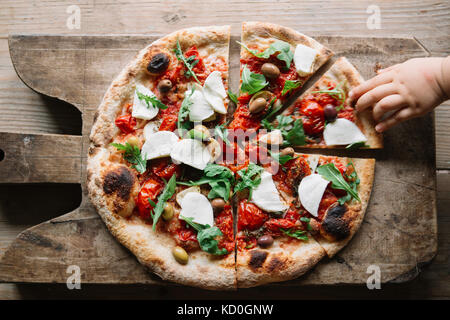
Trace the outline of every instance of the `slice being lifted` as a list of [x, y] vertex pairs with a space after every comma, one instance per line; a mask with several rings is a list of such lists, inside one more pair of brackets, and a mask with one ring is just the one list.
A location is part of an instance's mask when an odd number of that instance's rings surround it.
[[242, 27], [241, 70], [241, 83], [237, 109], [234, 118], [229, 127], [233, 129], [258, 129], [261, 125], [261, 120], [277, 110], [279, 110], [288, 97], [299, 90], [310, 77], [314, 73], [334, 54], [328, 49], [313, 39], [291, 29], [274, 24], [257, 22], [245, 22]]
[[361, 84], [364, 80], [356, 69], [345, 57], [338, 59], [328, 71], [310, 88], [304, 93], [291, 105], [271, 124], [266, 124], [266, 128], [273, 130], [278, 128], [280, 122], [286, 122], [287, 117], [293, 120], [298, 120], [302, 123], [305, 136], [304, 143], [295, 146], [327, 148], [332, 147], [339, 147], [358, 148], [362, 147], [373, 148], [383, 148], [382, 136], [375, 131], [375, 123], [370, 109], [358, 114], [355, 109], [348, 103], [348, 92], [353, 88]]

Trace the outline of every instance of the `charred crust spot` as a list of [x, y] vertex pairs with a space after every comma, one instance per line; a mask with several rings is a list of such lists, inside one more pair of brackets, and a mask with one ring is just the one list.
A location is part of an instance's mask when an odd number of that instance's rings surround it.
[[268, 253], [265, 251], [255, 250], [250, 251], [251, 258], [250, 256], [249, 266], [253, 269], [256, 269], [261, 268], [265, 261], [267, 257]]
[[100, 149], [97, 147], [92, 147], [92, 145], [89, 149], [89, 154], [90, 156], [94, 156], [98, 153]]
[[93, 122], [95, 123], [97, 121], [99, 114], [99, 110], [97, 110], [94, 115]]
[[274, 257], [269, 261], [268, 266], [267, 268], [269, 272], [274, 272], [272, 271], [284, 269], [285, 264], [284, 263], [284, 262], [276, 257]]
[[135, 181], [134, 175], [126, 167], [120, 167], [116, 169], [108, 172], [105, 176], [103, 182], [103, 190], [105, 194], [110, 195], [116, 193], [118, 197], [124, 200], [128, 200]]
[[323, 222], [322, 223], [322, 227], [324, 231], [331, 235], [337, 240], [341, 240], [349, 236], [350, 232], [349, 223], [344, 219], [344, 215], [347, 210], [346, 206], [336, 206], [328, 211]]

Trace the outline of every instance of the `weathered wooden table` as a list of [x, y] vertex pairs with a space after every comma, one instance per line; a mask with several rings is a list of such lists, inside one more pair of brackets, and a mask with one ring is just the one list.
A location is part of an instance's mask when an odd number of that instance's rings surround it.
[[[41, 97], [24, 86], [16, 76], [9, 60], [7, 33], [29, 32], [69, 34], [106, 33], [166, 33], [186, 26], [214, 24], [218, 22], [232, 24], [234, 33], [238, 34], [241, 21], [250, 19], [277, 22], [311, 35], [414, 36], [433, 55], [444, 55], [449, 53], [449, 21], [450, 7], [448, 3], [430, 2], [382, 2], [378, 4], [381, 10], [381, 30], [367, 30], [366, 21], [369, 16], [365, 9], [374, 2], [331, 3], [324, 7], [320, 2], [312, 1], [304, 3], [259, 3], [223, 2], [214, 5], [192, 1], [188, 4], [125, 4], [117, 5], [105, 3], [99, 5], [81, 4], [81, 30], [71, 30], [66, 27], [67, 14], [65, 10], [69, 4], [40, 2], [33, 5], [20, 1], [15, 1], [1, 7], [6, 7], [6, 14], [0, 18], [5, 21], [0, 28], [0, 82], [5, 90], [0, 91], [0, 132], [75, 134], [82, 132], [80, 114], [69, 105]], [[450, 232], [449, 209], [449, 172], [445, 170], [449, 167], [449, 142], [448, 125], [450, 121], [448, 106], [441, 106], [436, 113], [437, 169], [438, 192], [439, 252], [433, 263], [420, 274], [419, 278], [408, 284], [383, 286], [384, 290], [372, 292], [363, 287], [310, 288], [306, 289], [273, 287], [250, 289], [237, 294], [207, 293], [195, 289], [171, 287], [92, 286], [84, 285], [83, 290], [76, 292], [67, 290], [65, 286], [49, 285], [0, 285], [0, 297], [42, 297], [43, 290], [53, 297], [100, 297], [106, 294], [116, 297], [217, 297], [268, 297], [272, 293], [273, 297], [286, 298], [350, 296], [398, 297], [400, 292], [405, 296], [450, 297], [449, 268], [448, 253], [450, 245]], [[31, 225], [56, 217], [77, 207], [81, 195], [78, 185], [0, 185], [0, 256], [19, 232]], [[49, 174], [56, 173], [51, 180], [43, 179], [39, 181], [80, 182], [76, 165], [66, 156], [61, 166], [66, 166], [67, 171], [63, 178], [60, 174], [61, 170], [48, 170]], [[50, 154], [65, 154], [67, 150], [49, 149]], [[75, 150], [81, 147], [76, 136], [71, 147]], [[33, 172], [32, 168], [22, 168]], [[73, 82], [78, 79], [66, 79]]]

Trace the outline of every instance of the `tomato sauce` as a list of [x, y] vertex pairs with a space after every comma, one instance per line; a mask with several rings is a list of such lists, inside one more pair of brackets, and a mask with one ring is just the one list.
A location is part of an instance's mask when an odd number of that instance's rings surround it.
[[220, 237], [218, 247], [221, 248], [225, 248], [229, 253], [233, 251], [235, 245], [234, 241], [233, 220], [232, 209], [230, 205], [226, 205], [221, 213], [218, 214], [215, 219], [215, 224], [222, 232], [223, 236]]

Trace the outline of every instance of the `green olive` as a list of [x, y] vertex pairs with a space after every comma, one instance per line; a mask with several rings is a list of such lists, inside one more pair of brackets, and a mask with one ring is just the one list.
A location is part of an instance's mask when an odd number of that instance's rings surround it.
[[271, 63], [264, 63], [261, 68], [261, 71], [264, 76], [270, 79], [275, 79], [280, 75], [280, 71], [278, 67], [275, 65]]
[[211, 204], [213, 208], [214, 212], [218, 213], [219, 212], [223, 210], [226, 204], [226, 202], [221, 198], [216, 198], [211, 201]]
[[264, 98], [260, 97], [251, 102], [249, 106], [249, 111], [252, 113], [258, 113], [264, 110], [267, 104], [267, 102]]
[[157, 88], [158, 86], [158, 90], [162, 93], [165, 93], [169, 91], [172, 87], [172, 82], [168, 79], [164, 79], [159, 82]]
[[189, 257], [188, 253], [181, 247], [179, 246], [177, 246], [172, 249], [172, 253], [174, 257], [177, 262], [184, 265], [188, 263]]
[[174, 209], [172, 204], [170, 203], [166, 203], [164, 207], [163, 214], [162, 213], [162, 218], [166, 221], [171, 220], [173, 218], [174, 214]]
[[136, 136], [131, 136], [133, 137], [128, 138], [127, 142], [131, 145], [134, 146], [138, 146], [138, 148], [140, 143], [139, 140]]
[[211, 139], [211, 133], [210, 135], [209, 129], [202, 125], [196, 125], [194, 128], [189, 131], [189, 134], [190, 138], [196, 139], [202, 141], [209, 141], [210, 137]]

